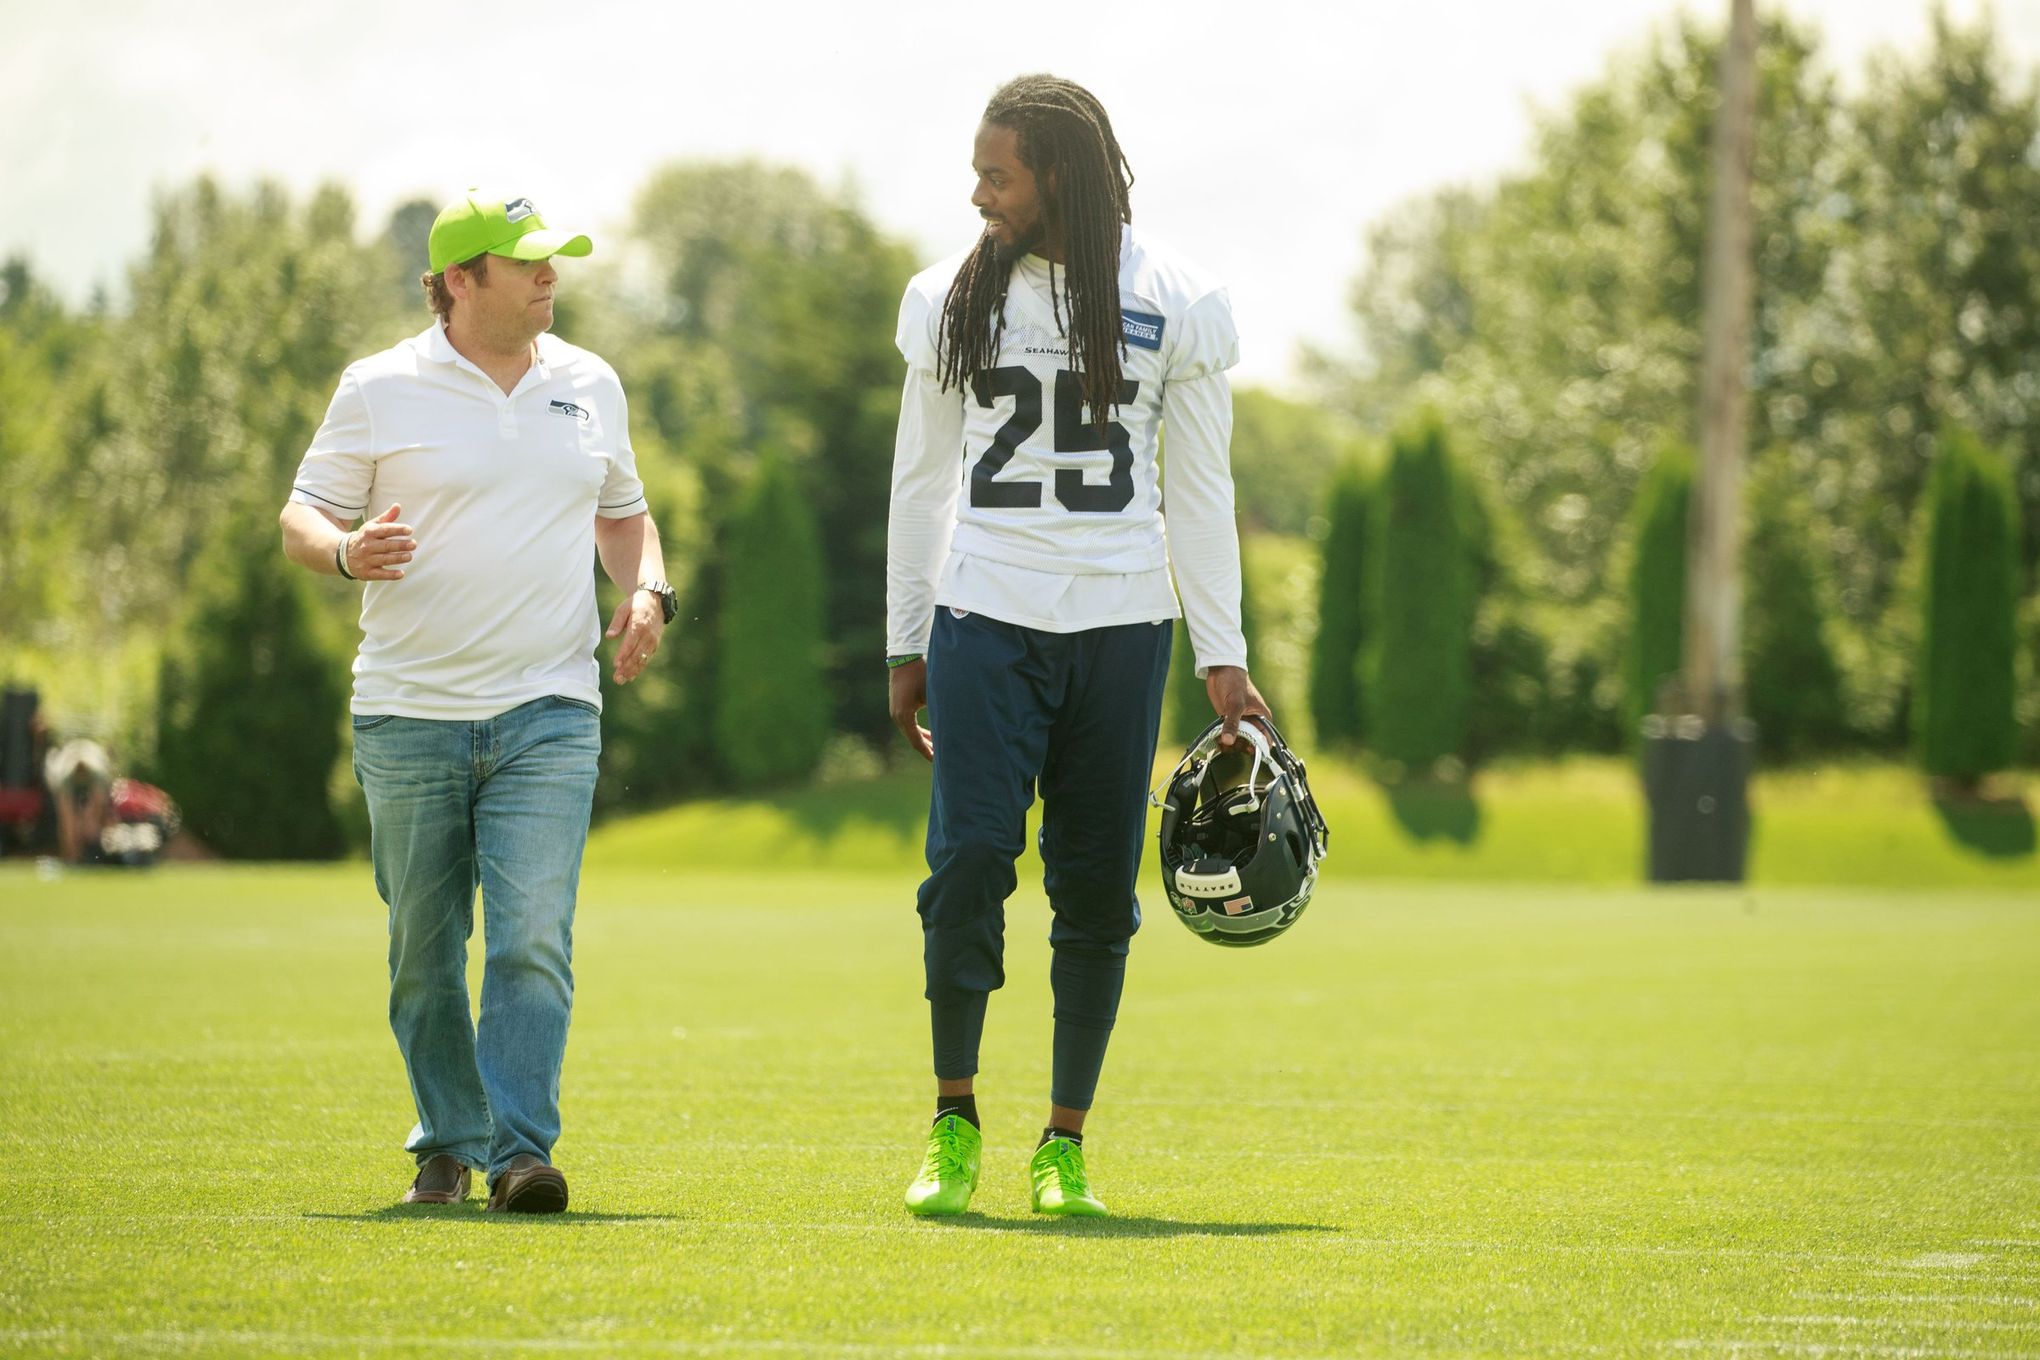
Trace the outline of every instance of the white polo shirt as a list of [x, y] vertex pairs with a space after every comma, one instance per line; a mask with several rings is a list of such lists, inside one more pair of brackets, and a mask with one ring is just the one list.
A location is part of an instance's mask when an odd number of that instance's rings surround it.
[[476, 721], [550, 694], [601, 706], [595, 650], [601, 633], [595, 598], [594, 519], [631, 517], [647, 509], [629, 438], [625, 397], [615, 371], [599, 357], [547, 334], [538, 337], [536, 361], [510, 394], [455, 350], [438, 326], [350, 366], [297, 473], [290, 499], [348, 518], [379, 515], [394, 501], [417, 537], [418, 549], [402, 580], [366, 582], [360, 619], [363, 639], [354, 665], [353, 713]]

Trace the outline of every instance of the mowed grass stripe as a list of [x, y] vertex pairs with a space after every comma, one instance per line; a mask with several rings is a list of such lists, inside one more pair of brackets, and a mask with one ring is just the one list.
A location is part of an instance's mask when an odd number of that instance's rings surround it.
[[1121, 1218], [1098, 1226], [1037, 1221], [1026, 1213], [1024, 1160], [1045, 1111], [1049, 1022], [1045, 904], [1026, 888], [1009, 906], [1009, 985], [993, 1001], [980, 1086], [989, 1148], [979, 1213], [955, 1225], [910, 1222], [897, 1205], [927, 1110], [926, 1031], [911, 877], [689, 876], [604, 870], [587, 874], [577, 941], [577, 1012], [563, 1088], [575, 1213], [548, 1223], [392, 1207], [409, 1173], [399, 1145], [412, 1116], [385, 1016], [383, 911], [362, 868], [184, 870], [134, 878], [0, 876], [0, 1141], [16, 1191], [0, 1215], [0, 1349], [31, 1354], [347, 1351], [426, 1355], [447, 1345], [631, 1353], [1262, 1355], [1643, 1355], [1811, 1344], [1855, 1354], [1848, 1331], [1765, 1338], [1756, 1320], [1863, 1312], [1806, 1306], [1811, 1294], [1975, 1293], [1974, 1303], [1896, 1303], [1866, 1341], [1932, 1336], [1922, 1354], [1997, 1353], [2030, 1313], [2040, 1114], [2040, 910], [2021, 896], [1764, 891], [1732, 893], [1331, 884], [1293, 935], [1263, 951], [1212, 950], [1150, 910], [1091, 1129], [1095, 1177]]
[[[251, 1349], [273, 1354], [300, 1351], [341, 1350], [362, 1353], [380, 1351], [407, 1338], [385, 1334], [319, 1336], [285, 1332], [229, 1331], [189, 1332], [80, 1332], [0, 1330], [0, 1343], [86, 1343], [113, 1349], [199, 1350]], [[637, 1337], [628, 1346], [632, 1352], [686, 1355], [777, 1354], [855, 1357], [876, 1356], [955, 1356], [956, 1349], [943, 1344], [898, 1346], [741, 1338], [707, 1341]], [[434, 1340], [436, 1348], [459, 1351], [613, 1352], [617, 1343], [598, 1339], [558, 1336], [510, 1339], [457, 1337]], [[1082, 1352], [1099, 1360], [1238, 1360], [1239, 1353], [1111, 1349]], [[1072, 1352], [1065, 1346], [1016, 1347], [974, 1347], [971, 1354], [998, 1360], [1037, 1360], [1042, 1357], [1064, 1358]]]

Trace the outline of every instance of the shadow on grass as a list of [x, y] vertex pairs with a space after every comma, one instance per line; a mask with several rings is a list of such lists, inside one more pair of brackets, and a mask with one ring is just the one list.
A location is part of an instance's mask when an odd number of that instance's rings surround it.
[[310, 1212], [303, 1215], [306, 1220], [372, 1223], [411, 1221], [513, 1223], [539, 1223], [566, 1226], [649, 1221], [685, 1221], [686, 1215], [650, 1213], [613, 1213], [570, 1210], [556, 1214], [485, 1213], [482, 1200], [472, 1200], [462, 1205], [397, 1204], [359, 1213]]
[[1418, 842], [1444, 838], [1462, 846], [1471, 844], [1480, 834], [1481, 810], [1467, 783], [1426, 780], [1384, 784], [1383, 789], [1395, 819]]
[[1968, 849], [1992, 858], [2023, 858], [2033, 856], [2036, 850], [2035, 820], [2022, 794], [2002, 796], [1937, 792], [1931, 801], [1950, 837]]
[[1127, 1238], [1222, 1237], [1262, 1237], [1301, 1233], [1330, 1233], [1344, 1231], [1333, 1225], [1286, 1223], [1197, 1222], [1143, 1217], [1069, 1218], [1032, 1215], [1025, 1217], [999, 1217], [972, 1212], [953, 1218], [931, 1217], [921, 1221], [956, 1230], [968, 1229], [1028, 1233], [1064, 1233], [1085, 1236]]

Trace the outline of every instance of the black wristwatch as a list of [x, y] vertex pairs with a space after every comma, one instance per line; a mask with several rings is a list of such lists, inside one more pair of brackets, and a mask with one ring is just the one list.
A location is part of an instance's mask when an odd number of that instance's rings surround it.
[[658, 597], [661, 605], [664, 623], [670, 624], [677, 614], [677, 593], [671, 585], [662, 580], [640, 582], [636, 590], [652, 593]]

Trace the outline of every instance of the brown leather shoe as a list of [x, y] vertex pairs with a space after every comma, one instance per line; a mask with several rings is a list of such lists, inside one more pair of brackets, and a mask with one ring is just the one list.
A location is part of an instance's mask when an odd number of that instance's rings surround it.
[[430, 1157], [420, 1168], [412, 1185], [403, 1198], [403, 1203], [440, 1204], [460, 1203], [468, 1197], [471, 1181], [469, 1169], [452, 1156], [441, 1154]]
[[567, 1180], [558, 1169], [529, 1154], [518, 1154], [492, 1183], [487, 1210], [525, 1213], [555, 1213], [564, 1211], [568, 1204]]

